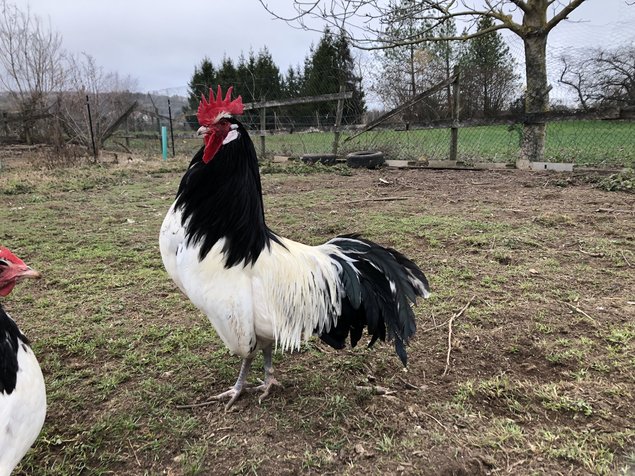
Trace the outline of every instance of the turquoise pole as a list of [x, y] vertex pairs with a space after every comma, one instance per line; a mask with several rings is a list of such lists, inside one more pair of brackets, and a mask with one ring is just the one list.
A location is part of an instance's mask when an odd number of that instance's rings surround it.
[[167, 145], [167, 127], [162, 125], [161, 129], [162, 147], [162, 154], [163, 160], [167, 160], [167, 153], [168, 149]]

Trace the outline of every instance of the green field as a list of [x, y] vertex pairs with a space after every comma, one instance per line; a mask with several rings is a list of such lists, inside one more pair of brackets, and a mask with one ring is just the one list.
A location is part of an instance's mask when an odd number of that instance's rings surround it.
[[[553, 162], [571, 162], [576, 164], [609, 167], [633, 167], [635, 163], [635, 122], [582, 121], [549, 123], [547, 131], [546, 160]], [[446, 160], [449, 156], [450, 131], [445, 128], [431, 130], [401, 131], [376, 130], [368, 132], [351, 141], [342, 143], [342, 152], [365, 149], [378, 149], [388, 154], [389, 158], [413, 160], [421, 159]], [[520, 129], [501, 125], [462, 128], [459, 133], [459, 159], [465, 161], [514, 162], [519, 155]], [[266, 138], [268, 151], [278, 154], [326, 153], [332, 150], [333, 133], [299, 133], [288, 135], [273, 135]]]

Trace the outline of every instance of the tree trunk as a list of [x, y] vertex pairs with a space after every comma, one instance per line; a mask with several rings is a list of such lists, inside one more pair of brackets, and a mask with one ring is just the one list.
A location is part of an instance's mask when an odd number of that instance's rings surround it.
[[524, 124], [520, 158], [517, 163], [518, 168], [529, 168], [529, 161], [544, 161], [546, 128], [545, 123], [532, 118], [532, 113], [542, 113], [547, 111], [549, 106], [549, 92], [546, 67], [546, 60], [547, 32], [545, 28], [547, 21], [546, 15], [547, 11], [547, 0], [536, 0], [530, 3], [530, 10], [525, 13], [523, 23], [526, 33], [523, 37], [525, 54], [526, 78], [527, 82], [525, 102], [525, 112], [529, 116]]
[[413, 45], [410, 48], [410, 65], [409, 63], [410, 71], [410, 88], [411, 98], [417, 95], [416, 79], [415, 72], [415, 60], [414, 56], [415, 52]]

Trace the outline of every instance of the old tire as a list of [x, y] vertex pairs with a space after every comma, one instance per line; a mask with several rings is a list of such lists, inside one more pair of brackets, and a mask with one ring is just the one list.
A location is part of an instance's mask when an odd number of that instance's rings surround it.
[[385, 161], [383, 152], [377, 151], [360, 151], [358, 152], [349, 153], [346, 157], [347, 165], [352, 168], [366, 168], [373, 169], [382, 165]]

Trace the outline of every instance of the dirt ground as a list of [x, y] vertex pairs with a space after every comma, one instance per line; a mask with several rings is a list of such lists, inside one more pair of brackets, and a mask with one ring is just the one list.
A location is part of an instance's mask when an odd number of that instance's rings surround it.
[[[219, 405], [183, 409], [176, 406], [201, 401], [231, 385], [240, 367], [237, 358], [227, 356], [214, 336], [181, 349], [199, 357], [185, 369], [156, 368], [144, 362], [98, 404], [99, 411], [135, 414], [132, 428], [106, 427], [95, 411], [88, 409], [71, 418], [63, 397], [51, 398], [45, 440], [38, 443], [23, 466], [23, 474], [87, 474], [381, 474], [434, 475], [527, 474], [631, 474], [635, 466], [635, 194], [602, 191], [595, 186], [602, 176], [511, 171], [396, 170], [352, 171], [352, 175], [275, 173], [262, 176], [268, 225], [283, 236], [315, 245], [337, 234], [359, 232], [369, 239], [397, 248], [419, 263], [430, 280], [434, 296], [417, 307], [418, 331], [408, 348], [409, 367], [403, 371], [390, 345], [335, 351], [313, 339], [297, 354], [276, 355], [275, 365], [283, 387], [260, 405], [252, 394], [241, 398], [230, 413]], [[31, 208], [33, 194], [64, 208], [66, 228], [76, 210], [63, 204], [105, 202], [81, 212], [108, 215], [109, 198], [128, 194], [115, 213], [140, 226], [131, 243], [157, 267], [153, 296], [122, 290], [127, 300], [141, 301], [144, 313], [153, 315], [157, 296], [163, 301], [180, 298], [157, 265], [156, 233], [186, 161], [167, 169], [157, 165], [122, 165], [99, 172], [110, 178], [87, 190], [59, 187], [55, 177], [52, 188], [40, 189], [38, 183], [23, 193], [7, 193], [17, 182], [38, 182], [11, 169], [0, 181], [3, 204], [0, 220], [18, 220], [18, 207]], [[55, 358], [75, 362], [82, 357], [67, 347], [47, 347], [46, 329], [33, 324], [48, 381], [56, 378]], [[208, 324], [185, 304], [160, 311], [170, 326], [188, 331]], [[98, 352], [99, 361], [85, 364], [100, 375], [105, 367], [125, 366], [121, 358]], [[27, 329], [30, 311], [47, 290], [35, 289], [29, 301], [11, 300], [12, 307], [27, 314]], [[134, 321], [134, 304], [120, 334], [143, 333], [148, 321]], [[69, 450], [59, 441], [87, 438], [95, 451]], [[77, 386], [84, 399], [91, 400], [94, 382]], [[156, 385], [136, 394], [148, 375], [156, 375]], [[142, 401], [149, 398], [159, 415], [148, 416]], [[36, 243], [19, 242], [39, 260]], [[0, 232], [0, 240], [8, 241], [15, 236], [5, 229]], [[97, 453], [106, 450], [113, 457], [105, 462]], [[83, 426], [92, 428], [91, 438], [77, 429]], [[96, 425], [100, 428], [99, 444], [93, 440]], [[262, 364], [255, 366], [252, 377], [259, 375]]]
[[[602, 177], [585, 174], [550, 174], [512, 171], [386, 170], [379, 172], [357, 172], [354, 177], [334, 178], [322, 187], [334, 191], [336, 204], [330, 212], [335, 214], [340, 206], [350, 207], [350, 222], [330, 229], [333, 234], [358, 229], [356, 214], [399, 215], [407, 228], [398, 232], [415, 234], [412, 252], [442, 297], [452, 302], [445, 312], [421, 306], [422, 330], [411, 345], [409, 371], [403, 375], [395, 367], [378, 372], [369, 355], [366, 380], [394, 390], [394, 395], [370, 398], [363, 413], [369, 422], [379, 413], [382, 421], [391, 421], [392, 434], [412, 436], [412, 451], [398, 463], [361, 465], [388, 474], [533, 474], [630, 473], [633, 469], [633, 369], [633, 338], [635, 310], [635, 196], [602, 192], [591, 185]], [[605, 445], [586, 445], [595, 435], [626, 435], [609, 466], [593, 465]], [[265, 195], [285, 194], [314, 189], [312, 182], [287, 180], [265, 185]], [[606, 336], [621, 326], [629, 329], [621, 350], [625, 366], [614, 361], [611, 371], [604, 366], [604, 357], [614, 351], [615, 336]], [[450, 365], [446, 366], [448, 329], [447, 320], [454, 315]], [[378, 452], [351, 445], [359, 454], [348, 457], [357, 462], [361, 456], [373, 460]], [[379, 233], [386, 243], [399, 248], [399, 235]], [[607, 380], [618, 389], [619, 399], [608, 398]], [[533, 441], [528, 435], [539, 435], [549, 443]], [[345, 463], [347, 456], [336, 454], [333, 461]], [[362, 375], [358, 375], [358, 385], [369, 385]], [[472, 223], [456, 229], [456, 221]]]

